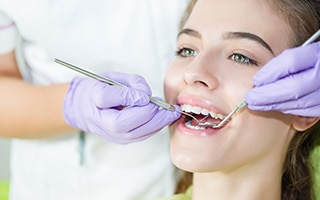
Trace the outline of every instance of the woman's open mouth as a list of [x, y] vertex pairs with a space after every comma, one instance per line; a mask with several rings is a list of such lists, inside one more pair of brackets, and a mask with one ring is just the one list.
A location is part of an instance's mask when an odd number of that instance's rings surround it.
[[226, 116], [220, 113], [216, 113], [214, 112], [198, 106], [193, 106], [188, 104], [184, 104], [182, 105], [181, 106], [181, 110], [191, 115], [197, 119], [193, 119], [192, 117], [185, 115], [184, 120], [185, 126], [190, 129], [195, 130], [203, 130], [208, 129], [211, 127], [209, 126], [203, 126], [199, 125], [200, 122], [210, 124], [210, 123], [219, 124]]

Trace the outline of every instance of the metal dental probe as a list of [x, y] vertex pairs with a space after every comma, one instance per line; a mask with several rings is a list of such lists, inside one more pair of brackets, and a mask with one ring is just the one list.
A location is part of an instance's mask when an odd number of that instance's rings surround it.
[[[61, 65], [78, 72], [84, 75], [95, 79], [102, 82], [107, 83], [111, 85], [114, 85], [124, 87], [128, 87], [116, 81], [104, 77], [86, 70], [71, 64], [58, 59], [54, 59], [54, 63], [55, 62]], [[199, 124], [200, 122], [200, 121], [190, 114], [177, 109], [172, 105], [160, 99], [151, 96], [150, 98], [150, 102], [160, 107], [171, 111], [175, 111], [188, 116], [192, 118], [198, 122]]]
[[[215, 128], [219, 128], [223, 126], [234, 114], [242, 108], [246, 106], [245, 98], [244, 100], [243, 98], [237, 105], [222, 121], [218, 124], [211, 122], [199, 122], [198, 126], [204, 127]], [[304, 42], [301, 46], [305, 46], [313, 42], [318, 38], [320, 37], [320, 29], [314, 33], [309, 39]]]

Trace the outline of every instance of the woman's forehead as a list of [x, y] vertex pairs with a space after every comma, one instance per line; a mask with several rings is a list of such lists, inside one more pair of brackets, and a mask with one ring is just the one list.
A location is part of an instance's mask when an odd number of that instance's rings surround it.
[[199, 34], [205, 38], [221, 37], [221, 34], [224, 34], [228, 32], [248, 32], [259, 36], [271, 46], [276, 46], [274, 50], [275, 54], [280, 53], [284, 48], [288, 48], [289, 41], [289, 37], [292, 33], [292, 30], [283, 15], [280, 15], [277, 10], [271, 8], [275, 8], [266, 4], [271, 1], [253, 0], [198, 0], [190, 16], [185, 25], [185, 28], [195, 29]]

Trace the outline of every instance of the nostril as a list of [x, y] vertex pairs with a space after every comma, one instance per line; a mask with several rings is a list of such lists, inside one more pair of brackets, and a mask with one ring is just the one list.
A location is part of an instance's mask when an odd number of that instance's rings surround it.
[[210, 86], [205, 82], [203, 81], [196, 81], [195, 84], [196, 85], [208, 87]]

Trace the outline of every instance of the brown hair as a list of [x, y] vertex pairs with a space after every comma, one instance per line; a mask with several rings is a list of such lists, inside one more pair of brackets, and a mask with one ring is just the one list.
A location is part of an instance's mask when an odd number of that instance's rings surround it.
[[299, 46], [320, 28], [320, 0], [267, 0], [269, 5], [274, 9], [278, 11], [287, 21], [294, 32], [294, 36], [291, 38], [292, 44], [289, 45], [292, 47]]
[[[283, 168], [282, 183], [282, 200], [310, 200], [315, 199], [313, 187], [313, 178], [312, 173], [313, 167], [310, 161], [310, 155], [315, 147], [320, 145], [320, 120], [318, 123], [309, 129], [301, 132], [297, 131], [293, 137], [289, 146]], [[294, 35], [291, 40], [290, 47], [300, 46], [305, 41], [320, 28], [320, 0], [267, 0], [269, 5], [274, 9], [275, 9], [286, 19], [293, 31]], [[176, 192], [179, 193], [184, 192], [186, 188], [192, 184], [192, 173], [188, 172], [183, 172], [185, 173], [181, 180], [177, 185]], [[191, 0], [181, 21], [180, 28], [182, 29], [190, 14], [197, 0]]]
[[[300, 132], [296, 132], [290, 143], [283, 168], [282, 183], [282, 200], [308, 200], [315, 199], [313, 187], [313, 177], [312, 175], [313, 167], [310, 161], [310, 154], [315, 147], [320, 145], [320, 121], [318, 123], [306, 131]], [[268, 0], [270, 5], [275, 9], [286, 19], [293, 31], [294, 35], [291, 39], [291, 44], [288, 44], [292, 47], [300, 46], [305, 41], [320, 28], [320, 0]]]
[[312, 164], [310, 160], [310, 155], [312, 151], [315, 147], [320, 145], [320, 121], [315, 125], [306, 131], [300, 132], [296, 132], [289, 146], [286, 156], [285, 162], [283, 167], [282, 184], [282, 200], [308, 200], [315, 199], [313, 187], [313, 177], [311, 174], [313, 168]]
[[197, 1], [198, 0], [191, 0], [186, 8], [184, 13], [180, 21], [179, 28], [181, 30], [182, 30], [191, 13], [192, 10]]

